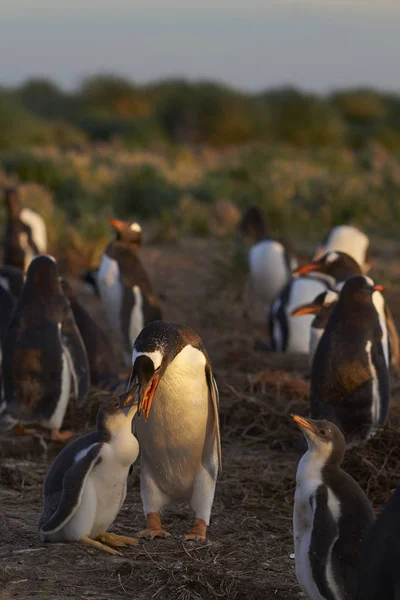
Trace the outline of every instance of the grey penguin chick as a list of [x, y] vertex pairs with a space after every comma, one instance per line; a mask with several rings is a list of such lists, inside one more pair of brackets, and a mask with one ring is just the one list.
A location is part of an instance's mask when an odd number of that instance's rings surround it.
[[345, 440], [338, 427], [327, 421], [315, 421], [292, 414], [293, 420], [299, 425], [307, 441], [308, 449], [300, 461], [297, 470], [293, 517], [296, 575], [300, 587], [310, 600], [352, 600], [355, 594], [362, 543], [369, 528], [374, 521], [375, 516], [369, 500], [354, 479], [341, 469], [345, 448]]
[[131, 381], [139, 384], [139, 410], [135, 419], [136, 433], [141, 449], [140, 485], [144, 511], [147, 519], [147, 528], [138, 535], [145, 538], [164, 537], [169, 535], [161, 525], [160, 512], [164, 506], [177, 501], [188, 501], [195, 514], [196, 519], [193, 527], [184, 539], [204, 542], [209, 523], [218, 473], [221, 468], [221, 454], [218, 409], [219, 400], [217, 386], [212, 373], [211, 364], [201, 338], [190, 328], [161, 321], [154, 321], [146, 326], [136, 339], [133, 350]]
[[112, 548], [138, 544], [137, 539], [106, 532], [118, 514], [126, 498], [127, 479], [130, 467], [139, 454], [139, 446], [136, 438], [132, 433], [132, 420], [137, 410], [136, 386], [124, 394], [109, 399], [103, 403], [98, 412], [96, 430], [76, 439], [63, 449], [52, 464], [44, 482], [44, 506], [40, 521], [40, 539], [44, 542], [65, 542], [80, 541], [113, 554], [119, 554]]

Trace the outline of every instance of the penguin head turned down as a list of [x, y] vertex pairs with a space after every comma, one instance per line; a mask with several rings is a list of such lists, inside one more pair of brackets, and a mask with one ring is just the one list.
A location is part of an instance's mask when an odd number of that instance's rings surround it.
[[331, 277], [338, 281], [342, 281], [356, 275], [362, 275], [362, 270], [359, 264], [350, 256], [344, 252], [334, 251], [330, 251], [319, 258], [297, 269], [294, 273], [296, 275], [306, 275], [315, 272], [322, 273]]
[[19, 217], [22, 209], [22, 205], [19, 199], [17, 189], [13, 187], [5, 188], [4, 197], [6, 206], [9, 218], [14, 219], [20, 218]]
[[118, 396], [114, 396], [106, 400], [100, 407], [97, 414], [97, 429], [108, 437], [115, 435], [126, 428], [130, 433], [132, 420], [138, 408], [138, 398], [137, 396], [138, 386], [134, 385], [124, 393]]
[[316, 420], [308, 419], [292, 413], [292, 418], [301, 430], [307, 442], [309, 452], [310, 452], [325, 465], [340, 466], [343, 460], [345, 452], [345, 440], [343, 435], [339, 428], [334, 424], [325, 420]]
[[117, 219], [111, 219], [110, 223], [114, 229], [116, 234], [116, 240], [122, 242], [128, 243], [134, 245], [140, 246], [142, 242], [142, 230], [140, 225], [136, 222], [127, 222]]
[[252, 243], [256, 243], [266, 238], [267, 234], [267, 229], [263, 215], [260, 209], [256, 206], [250, 206], [245, 213], [239, 225], [239, 230], [242, 235], [249, 239]]

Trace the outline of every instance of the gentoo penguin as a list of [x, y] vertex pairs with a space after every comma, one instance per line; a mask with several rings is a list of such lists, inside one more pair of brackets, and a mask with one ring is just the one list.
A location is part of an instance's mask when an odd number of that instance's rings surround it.
[[114, 397], [103, 403], [97, 414], [97, 429], [73, 441], [61, 451], [51, 466], [44, 483], [44, 506], [40, 521], [40, 539], [44, 542], [67, 542], [80, 541], [113, 554], [120, 554], [111, 547], [120, 547], [139, 544], [137, 539], [122, 536], [107, 532], [118, 514], [125, 500], [129, 469], [138, 456], [139, 448], [137, 440], [132, 433], [132, 419], [137, 410], [136, 387], [118, 397]]
[[316, 350], [312, 366], [310, 399], [312, 418], [327, 418], [340, 426], [348, 443], [366, 439], [375, 433], [377, 428], [384, 425], [387, 419], [389, 410], [389, 374], [383, 346], [383, 334], [378, 313], [372, 298], [375, 290], [380, 290], [382, 286], [374, 286], [372, 280], [365, 276], [355, 276], [347, 281], [344, 285]]
[[22, 270], [17, 267], [15, 267], [8, 265], [0, 266], [0, 284], [4, 289], [8, 291], [16, 298], [20, 296], [24, 283], [24, 274]]
[[370, 267], [368, 261], [369, 239], [361, 230], [356, 227], [348, 225], [343, 225], [332, 228], [321, 244], [314, 253], [313, 260], [316, 260], [325, 254], [332, 251], [343, 252], [352, 257], [360, 266], [364, 274], [368, 271]]
[[379, 515], [376, 521], [372, 526], [363, 545], [359, 569], [357, 592], [354, 600], [398, 600], [400, 596], [400, 572], [399, 568], [400, 560], [400, 486], [398, 486], [392, 496]]
[[317, 421], [303, 418], [297, 415], [291, 415], [301, 429], [307, 441], [308, 449], [301, 459], [297, 470], [293, 517], [296, 574], [300, 587], [310, 600], [353, 600], [355, 592], [362, 542], [375, 517], [373, 510], [366, 496], [354, 479], [341, 469], [345, 448], [345, 441], [338, 427], [327, 421]]
[[328, 290], [318, 295], [312, 302], [301, 305], [292, 311], [291, 316], [297, 317], [311, 314], [315, 315], [311, 323], [309, 346], [309, 362], [311, 367], [316, 349], [325, 329], [330, 316], [339, 294], [333, 290]]
[[275, 351], [308, 354], [310, 341], [310, 330], [313, 316], [307, 315], [300, 319], [294, 317], [291, 312], [299, 306], [313, 301], [315, 297], [329, 289], [334, 290], [337, 284], [346, 280], [354, 275], [361, 274], [361, 268], [350, 256], [339, 252], [330, 252], [318, 260], [299, 268], [295, 271], [291, 280], [283, 289], [272, 305], [269, 315], [269, 329], [272, 348]]
[[135, 420], [136, 432], [141, 451], [140, 485], [144, 511], [147, 519], [147, 529], [139, 533], [140, 537], [151, 538], [168, 536], [161, 525], [160, 512], [163, 507], [173, 502], [188, 501], [195, 514], [196, 521], [184, 540], [205, 541], [212, 507], [218, 471], [221, 467], [221, 455], [218, 410], [218, 392], [207, 353], [199, 336], [189, 328], [160, 321], [154, 321], [145, 327], [136, 340], [133, 348], [131, 381], [139, 384], [139, 409]]
[[257, 301], [262, 304], [263, 321], [268, 311], [268, 308], [291, 277], [292, 271], [297, 268], [298, 264], [296, 259], [292, 252], [280, 241], [267, 236], [265, 222], [259, 207], [253, 206], [248, 208], [240, 224], [240, 232], [249, 240], [251, 245], [248, 252], [249, 276], [246, 293], [246, 312], [253, 315]]
[[62, 278], [61, 283], [63, 292], [68, 299], [78, 328], [86, 348], [89, 363], [91, 384], [100, 387], [106, 387], [118, 383], [119, 366], [113, 347], [104, 331], [97, 324], [78, 301], [71, 287], [67, 281]]
[[87, 355], [67, 299], [62, 292], [58, 274], [58, 268], [54, 258], [46, 255], [39, 255], [33, 259], [28, 270], [25, 284], [7, 331], [3, 346], [3, 400], [0, 409], [0, 430], [9, 430], [15, 425], [37, 423], [51, 430], [52, 439], [61, 441], [69, 438], [73, 433], [59, 431], [62, 424], [70, 395], [74, 396], [78, 407], [83, 405], [87, 396], [89, 385], [89, 371]]
[[46, 252], [47, 247], [46, 228], [43, 220], [39, 215], [27, 208], [23, 208], [15, 188], [10, 188], [5, 191], [5, 201], [7, 212], [6, 232], [3, 244], [4, 259], [4, 264], [17, 267], [26, 272], [33, 257], [38, 254]]
[[126, 363], [131, 365], [131, 355], [134, 341], [145, 325], [154, 320], [161, 319], [161, 309], [147, 274], [139, 258], [138, 253], [142, 235], [140, 226], [136, 223], [129, 224], [112, 218], [111, 222], [117, 233], [117, 238], [108, 245], [102, 259], [98, 273], [97, 280], [102, 302], [105, 308], [110, 324], [114, 332], [121, 340]]

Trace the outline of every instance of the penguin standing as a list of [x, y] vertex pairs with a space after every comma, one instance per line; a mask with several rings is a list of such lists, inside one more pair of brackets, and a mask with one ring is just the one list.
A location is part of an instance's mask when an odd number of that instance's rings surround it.
[[61, 280], [61, 283], [63, 292], [68, 299], [74, 316], [75, 321], [85, 345], [89, 363], [90, 371], [91, 384], [100, 387], [109, 386], [118, 383], [119, 365], [112, 345], [107, 336], [82, 306], [77, 299], [69, 283], [65, 280]]
[[390, 499], [381, 512], [370, 530], [363, 546], [360, 563], [357, 592], [354, 600], [398, 600], [400, 596], [400, 573], [399, 569], [400, 559], [400, 486], [398, 486]]
[[137, 440], [132, 433], [132, 419], [137, 410], [136, 389], [132, 389], [119, 397], [112, 398], [103, 403], [97, 414], [97, 429], [75, 440], [62, 450], [51, 466], [44, 483], [44, 506], [40, 521], [40, 537], [42, 542], [68, 542], [79, 541], [112, 554], [121, 554], [112, 547], [120, 547], [138, 544], [138, 540], [108, 532], [107, 529], [111, 526], [125, 501], [129, 469], [138, 456], [139, 448]]
[[375, 433], [377, 428], [385, 424], [389, 411], [389, 374], [383, 344], [383, 334], [378, 313], [372, 298], [375, 290], [379, 290], [382, 286], [374, 286], [372, 280], [364, 276], [357, 276], [348, 280], [344, 285], [316, 350], [312, 367], [310, 400], [312, 418], [326, 418], [337, 423], [345, 434], [346, 442], [355, 442], [366, 439]]
[[329, 289], [334, 290], [337, 284], [346, 280], [354, 275], [361, 274], [361, 268], [354, 259], [344, 253], [338, 252], [330, 252], [319, 259], [299, 268], [294, 272], [291, 280], [283, 289], [272, 305], [269, 315], [269, 328], [272, 350], [279, 352], [284, 352], [308, 354], [309, 350], [311, 323], [313, 319], [312, 315], [307, 315], [300, 319], [293, 317], [292, 313], [297, 307], [313, 301], [315, 297]]
[[252, 206], [246, 212], [240, 224], [240, 230], [245, 237], [250, 240], [251, 245], [248, 252], [248, 260], [250, 272], [247, 291], [247, 312], [254, 315], [254, 307], [257, 301], [262, 304], [263, 316], [276, 297], [291, 277], [292, 271], [297, 268], [298, 264], [294, 254], [280, 241], [271, 238], [266, 235], [266, 226], [262, 213], [258, 207]]
[[369, 528], [374, 521], [374, 512], [366, 496], [354, 479], [341, 469], [345, 448], [345, 441], [339, 429], [331, 422], [310, 420], [296, 415], [291, 415], [301, 429], [307, 441], [308, 449], [300, 461], [297, 470], [293, 517], [293, 526], [295, 553], [296, 576], [302, 590], [310, 600], [353, 600], [356, 588], [357, 574], [362, 542]]
[[313, 260], [317, 260], [326, 253], [333, 251], [342, 252], [352, 257], [360, 266], [364, 275], [369, 269], [368, 256], [369, 244], [369, 240], [368, 236], [356, 227], [348, 225], [342, 225], [332, 228], [322, 243], [316, 250], [313, 256]]
[[125, 362], [130, 365], [133, 344], [136, 338], [145, 325], [154, 320], [161, 319], [161, 311], [158, 300], [153, 290], [151, 283], [138, 255], [142, 234], [140, 226], [136, 223], [129, 224], [112, 218], [111, 222], [117, 233], [116, 239], [109, 244], [103, 256], [98, 273], [97, 280], [102, 303], [105, 308], [110, 324], [114, 332], [119, 338], [123, 347]]
[[9, 326], [3, 345], [3, 401], [0, 414], [0, 430], [9, 430], [15, 425], [21, 425], [37, 423], [51, 430], [52, 439], [62, 441], [69, 438], [73, 433], [60, 431], [70, 396], [75, 396], [78, 408], [83, 405], [87, 396], [89, 385], [89, 369], [86, 351], [76, 325], [67, 299], [62, 292], [56, 261], [51, 256], [39, 255], [33, 259], [27, 273], [26, 281]]
[[141, 451], [140, 485], [144, 510], [147, 520], [147, 529], [139, 533], [140, 537], [151, 538], [170, 535], [161, 526], [160, 513], [163, 507], [171, 503], [184, 500], [188, 501], [195, 514], [195, 524], [184, 540], [205, 541], [214, 497], [217, 476], [221, 466], [221, 455], [218, 410], [218, 392], [207, 353], [199, 336], [189, 328], [160, 321], [155, 321], [146, 326], [136, 339], [133, 350], [131, 381], [139, 384], [139, 410], [135, 420], [136, 432]]
[[47, 251], [47, 245], [46, 228], [43, 219], [36, 213], [27, 208], [23, 208], [15, 188], [8, 188], [5, 193], [5, 200], [7, 212], [6, 232], [3, 243], [3, 255], [4, 264], [17, 267], [26, 272], [34, 256]]

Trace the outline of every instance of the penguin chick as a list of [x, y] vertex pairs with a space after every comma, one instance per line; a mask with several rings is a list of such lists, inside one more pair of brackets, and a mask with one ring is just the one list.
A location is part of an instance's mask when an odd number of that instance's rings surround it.
[[332, 251], [343, 252], [352, 257], [360, 266], [364, 274], [368, 272], [369, 268], [369, 258], [368, 254], [369, 248], [369, 237], [358, 228], [350, 225], [341, 225], [332, 228], [321, 244], [314, 253], [313, 260], [316, 260], [325, 254]]
[[334, 306], [338, 298], [338, 293], [332, 290], [328, 290], [320, 294], [310, 303], [301, 305], [292, 311], [291, 316], [297, 317], [310, 314], [314, 314], [315, 316], [311, 324], [309, 348], [309, 363], [311, 367], [317, 346], [322, 336]]
[[400, 559], [400, 486], [398, 486], [371, 528], [363, 545], [359, 569], [358, 586], [355, 600], [398, 600], [400, 596], [400, 573], [399, 569]]
[[303, 266], [294, 271], [292, 279], [282, 290], [272, 305], [269, 316], [269, 330], [272, 347], [274, 351], [308, 354], [310, 342], [310, 330], [313, 317], [306, 314], [302, 319], [297, 319], [292, 315], [292, 311], [299, 306], [313, 301], [316, 296], [330, 289], [334, 289], [340, 283], [357, 274], [361, 274], [360, 266], [349, 256], [344, 253], [336, 252], [331, 252], [323, 256], [319, 260]]
[[254, 206], [247, 210], [240, 225], [240, 230], [246, 239], [251, 240], [251, 245], [248, 251], [248, 261], [250, 273], [247, 285], [245, 303], [247, 313], [253, 315], [257, 301], [261, 304], [263, 317], [264, 319], [267, 310], [286, 283], [290, 280], [292, 272], [299, 265], [292, 251], [281, 241], [266, 235], [266, 228], [263, 216], [259, 208]]
[[61, 283], [63, 292], [68, 299], [74, 316], [75, 321], [84, 343], [89, 361], [91, 384], [98, 387], [106, 387], [114, 384], [118, 382], [118, 378], [119, 366], [113, 347], [104, 331], [96, 323], [79, 302], [67, 280], [61, 279]]
[[116, 230], [116, 239], [109, 244], [103, 256], [97, 278], [102, 304], [104, 305], [111, 327], [120, 340], [124, 353], [125, 362], [130, 365], [133, 343], [140, 332], [147, 323], [157, 319], [161, 319], [161, 309], [147, 274], [139, 258], [138, 253], [141, 237], [141, 229], [137, 223], [127, 224], [114, 219], [111, 222]]
[[103, 403], [97, 413], [97, 429], [73, 441], [61, 451], [51, 466], [44, 483], [44, 506], [40, 521], [40, 539], [44, 542], [68, 542], [79, 541], [112, 554], [121, 554], [112, 547], [118, 548], [139, 543], [137, 539], [106, 532], [117, 516], [126, 498], [127, 478], [131, 466], [138, 456], [139, 448], [137, 440], [132, 433], [132, 421], [137, 409], [136, 386], [123, 395], [112, 398]]
[[195, 514], [196, 519], [193, 527], [184, 540], [205, 541], [214, 497], [217, 476], [221, 466], [221, 454], [218, 409], [218, 392], [207, 353], [200, 337], [189, 328], [160, 321], [154, 321], [145, 327], [136, 339], [133, 350], [131, 380], [139, 384], [139, 407], [136, 419], [136, 433], [141, 449], [140, 483], [144, 512], [147, 519], [147, 528], [138, 535], [145, 538], [164, 537], [169, 535], [161, 525], [160, 512], [164, 506], [180, 501], [188, 501]]
[[330, 422], [306, 419], [297, 415], [292, 415], [293, 420], [297, 423], [306, 438], [308, 449], [300, 461], [297, 470], [293, 517], [296, 575], [300, 587], [310, 600], [352, 600], [354, 596], [362, 541], [374, 519], [374, 513], [367, 497], [354, 479], [341, 469], [345, 448], [344, 437], [338, 428]]
[[365, 276], [357, 276], [350, 279], [344, 284], [316, 350], [312, 366], [310, 399], [312, 418], [327, 418], [339, 425], [344, 433], [347, 443], [353, 443], [367, 439], [376, 432], [377, 428], [383, 426], [387, 420], [389, 409], [389, 377], [383, 344], [383, 334], [378, 313], [372, 298], [375, 291], [382, 289]]
[[60, 432], [70, 396], [75, 397], [78, 407], [82, 406], [86, 400], [89, 386], [89, 369], [86, 351], [67, 299], [62, 292], [57, 264], [53, 257], [45, 255], [39, 255], [32, 260], [27, 273], [26, 281], [7, 331], [3, 345], [3, 402], [0, 409], [0, 430], [6, 431], [19, 424], [37, 423], [51, 430], [52, 439], [62, 441], [71, 437], [72, 432]]

